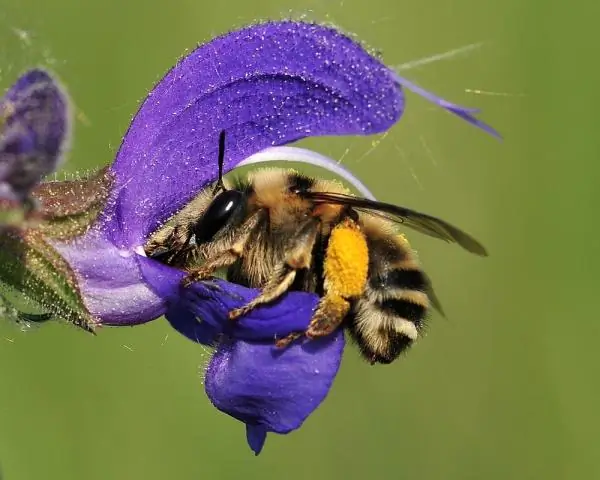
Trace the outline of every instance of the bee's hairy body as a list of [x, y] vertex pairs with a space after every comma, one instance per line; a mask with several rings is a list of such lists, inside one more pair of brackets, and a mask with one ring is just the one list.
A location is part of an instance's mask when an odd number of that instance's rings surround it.
[[[252, 172], [247, 177], [226, 185], [223, 203], [214, 208], [214, 212], [228, 211], [226, 221], [209, 212], [217, 199], [209, 188], [204, 191], [152, 236], [146, 247], [147, 254], [189, 271], [191, 281], [207, 278], [220, 268], [227, 268], [227, 280], [262, 290], [262, 294], [247, 305], [231, 313], [231, 318], [237, 318], [258, 305], [273, 301], [289, 290], [313, 291], [322, 297], [306, 334], [310, 338], [328, 335], [341, 325], [345, 326], [356, 341], [365, 359], [372, 363], [390, 363], [414, 342], [422, 331], [430, 305], [437, 306], [429, 280], [421, 269], [415, 254], [406, 240], [397, 230], [397, 223], [387, 217], [375, 215], [342, 202], [313, 201], [311, 195], [351, 197], [347, 189], [337, 182], [308, 177], [291, 170], [265, 169]], [[293, 335], [277, 343], [283, 347], [300, 335]], [[229, 197], [240, 205], [229, 214]], [[216, 222], [208, 223], [208, 217], [217, 218]]]

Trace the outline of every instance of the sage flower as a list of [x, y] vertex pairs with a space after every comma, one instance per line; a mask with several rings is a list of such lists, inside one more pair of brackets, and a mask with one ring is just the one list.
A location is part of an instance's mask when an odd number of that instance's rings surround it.
[[287, 433], [298, 428], [326, 397], [340, 365], [345, 340], [342, 330], [318, 341], [296, 342], [282, 352], [273, 347], [274, 339], [306, 328], [319, 297], [302, 291], [289, 293], [277, 302], [257, 308], [236, 322], [229, 322], [226, 314], [256, 296], [258, 291], [219, 280], [199, 282], [185, 288], [180, 285], [185, 273], [146, 257], [143, 247], [152, 233], [217, 178], [218, 134], [226, 131], [225, 173], [239, 165], [280, 158], [304, 161], [325, 167], [342, 175], [366, 195], [371, 195], [359, 181], [335, 162], [310, 151], [284, 146], [305, 137], [378, 134], [387, 131], [399, 121], [406, 105], [403, 86], [490, 133], [496, 133], [473, 116], [477, 112], [446, 102], [400, 77], [355, 40], [333, 28], [310, 23], [285, 21], [259, 24], [225, 34], [199, 47], [184, 57], [150, 90], [124, 137], [115, 159], [100, 182], [107, 194], [96, 220], [82, 235], [54, 234], [48, 241], [73, 272], [79, 294], [93, 320], [88, 326], [91, 330], [99, 325], [127, 326], [147, 322], [164, 315], [172, 326], [191, 340], [217, 348], [206, 371], [205, 387], [214, 406], [246, 424], [247, 442], [257, 455], [261, 450], [268, 432]]

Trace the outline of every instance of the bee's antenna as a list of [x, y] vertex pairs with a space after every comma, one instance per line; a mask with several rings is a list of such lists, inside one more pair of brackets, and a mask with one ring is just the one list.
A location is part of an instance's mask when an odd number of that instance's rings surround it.
[[218, 161], [218, 180], [216, 185], [213, 191], [213, 196], [220, 190], [226, 190], [223, 181], [223, 169], [225, 149], [225, 130], [222, 130], [219, 135]]

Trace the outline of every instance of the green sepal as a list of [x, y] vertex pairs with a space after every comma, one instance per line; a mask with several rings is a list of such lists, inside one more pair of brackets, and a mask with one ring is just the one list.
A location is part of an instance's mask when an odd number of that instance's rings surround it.
[[47, 238], [66, 240], [83, 234], [93, 225], [104, 208], [110, 193], [112, 177], [107, 167], [86, 178], [74, 180], [46, 182], [39, 185], [33, 192], [33, 200], [38, 205], [31, 220], [38, 221], [35, 229], [40, 232]]
[[99, 322], [86, 308], [74, 273], [68, 264], [47, 241], [40, 231], [33, 229], [22, 229], [15, 227], [1, 226], [0, 231], [0, 279], [3, 297], [7, 297], [15, 308], [26, 315], [41, 315], [48, 314], [67, 321], [92, 333]]

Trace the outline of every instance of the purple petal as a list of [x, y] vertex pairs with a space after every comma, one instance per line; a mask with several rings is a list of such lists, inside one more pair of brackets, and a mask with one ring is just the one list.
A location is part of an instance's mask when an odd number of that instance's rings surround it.
[[247, 424], [247, 439], [250, 446], [257, 455], [261, 451], [267, 432], [286, 433], [298, 428], [325, 398], [338, 371], [344, 346], [344, 334], [341, 329], [330, 336], [317, 340], [294, 343], [283, 351], [277, 350], [270, 344], [225, 340], [220, 344], [207, 369], [205, 380], [206, 392], [211, 401], [218, 409]]
[[70, 129], [70, 113], [67, 96], [57, 82], [47, 72], [40, 70], [31, 70], [21, 76], [0, 101], [0, 199], [23, 201], [38, 182], [46, 175], [54, 171], [57, 167], [68, 140]]
[[194, 284], [188, 288], [197, 292], [197, 300], [203, 304], [203, 321], [199, 321], [196, 314], [187, 302], [179, 301], [179, 295], [189, 289], [181, 287], [181, 281], [184, 277], [184, 272], [160, 263], [152, 259], [137, 255], [137, 260], [142, 276], [152, 290], [164, 301], [166, 317], [173, 327], [183, 335], [196, 342], [208, 345], [214, 344], [215, 338], [223, 330], [223, 326], [227, 320], [226, 311], [220, 308], [222, 303], [219, 295], [211, 294], [211, 289], [203, 288], [202, 283]]
[[501, 135], [492, 127], [475, 117], [474, 114], [479, 113], [480, 109], [463, 107], [459, 105], [449, 102], [424, 89], [404, 78], [396, 74], [395, 78], [398, 83], [409, 90], [420, 95], [426, 99], [445, 109], [496, 137], [501, 138]]
[[243, 340], [265, 340], [272, 341], [295, 331], [304, 331], [308, 325], [319, 300], [318, 295], [302, 292], [289, 292], [277, 301], [264, 306], [258, 307], [234, 323], [228, 319], [228, 313], [235, 308], [239, 308], [258, 295], [259, 291], [217, 279], [193, 284], [188, 287], [181, 287], [180, 283], [184, 276], [183, 272], [145, 257], [137, 256], [137, 261], [144, 279], [153, 291], [168, 304], [166, 316], [175, 329], [190, 339], [200, 343], [213, 344], [215, 337], [222, 332]]
[[188, 201], [216, 176], [218, 137], [221, 129], [227, 132], [225, 170], [229, 171], [243, 159], [269, 146], [285, 144], [309, 136], [336, 135], [363, 135], [386, 131], [399, 119], [403, 108], [403, 96], [391, 70], [369, 54], [356, 42], [332, 28], [307, 23], [275, 22], [253, 26], [221, 36], [195, 50], [176, 65], [156, 86], [140, 108], [125, 137], [113, 165], [118, 193], [114, 214], [106, 227], [122, 245], [139, 245], [158, 224]]
[[262, 425], [252, 425], [246, 424], [246, 430], [247, 442], [251, 449], [254, 451], [255, 455], [259, 455], [263, 447], [266, 440], [267, 433], [267, 429]]
[[[165, 316], [173, 328], [181, 334], [193, 341], [205, 345], [214, 346], [223, 329], [221, 326], [215, 327], [213, 322], [210, 321], [214, 317], [206, 317], [209, 321], [202, 321], [194, 314], [178, 303], [172, 303], [169, 307]], [[224, 322], [227, 317], [219, 317]]]
[[[76, 276], [87, 309], [105, 325], [133, 325], [147, 322], [157, 318], [166, 312], [166, 301], [154, 291], [144, 278], [138, 262], [139, 256], [129, 250], [119, 250], [98, 230], [92, 229], [83, 236], [70, 241], [52, 241], [53, 246], [68, 261]], [[179, 272], [174, 269], [170, 269], [174, 274], [167, 281], [162, 277], [163, 284], [176, 284]]]
[[312, 341], [297, 342], [282, 351], [273, 345], [273, 338], [306, 329], [319, 298], [315, 295], [299, 292], [288, 293], [281, 300], [268, 306], [257, 308], [235, 323], [228, 320], [227, 313], [232, 309], [243, 305], [257, 294], [256, 290], [218, 280], [197, 283], [185, 288], [179, 286], [184, 273], [148, 258], [137, 256], [143, 276], [157, 294], [168, 303], [167, 318], [174, 328], [192, 340], [205, 344], [217, 344], [217, 349], [208, 367], [205, 384], [208, 397], [218, 409], [246, 423], [248, 444], [256, 454], [260, 453], [268, 432], [285, 433], [298, 428], [325, 398], [339, 369], [344, 345], [344, 335], [341, 329], [329, 337]]
[[234, 338], [245, 340], [266, 341], [273, 343], [275, 339], [284, 337], [292, 332], [303, 331], [307, 328], [319, 298], [313, 294], [298, 292], [288, 293], [276, 302], [255, 309], [235, 322], [228, 320], [228, 314], [231, 310], [241, 307], [258, 295], [258, 291], [222, 281], [216, 281], [209, 287], [206, 282], [197, 283], [183, 290], [179, 299], [170, 304], [165, 316], [173, 328], [183, 335], [195, 342], [207, 345], [214, 345], [218, 337], [224, 333]]
[[118, 249], [100, 230], [92, 229], [84, 235], [69, 241], [53, 240], [52, 244], [69, 263], [75, 274], [87, 309], [105, 325], [133, 325], [148, 322], [165, 314], [174, 327], [189, 338], [202, 343], [211, 344], [218, 333], [231, 332], [234, 325], [237, 338], [264, 340], [286, 335], [290, 332], [306, 328], [318, 301], [317, 295], [301, 292], [288, 293], [280, 301], [256, 309], [237, 322], [231, 324], [227, 318], [228, 312], [243, 305], [256, 296], [258, 291], [219, 280], [197, 283], [187, 288], [182, 288], [180, 283], [186, 273], [125, 249]]
[[[294, 331], [304, 331], [308, 325], [319, 300], [318, 295], [302, 292], [289, 292], [276, 301], [256, 308], [235, 322], [227, 320], [229, 311], [244, 305], [258, 295], [258, 290], [252, 289], [222, 281], [215, 281], [211, 287], [201, 282], [184, 289], [180, 292], [179, 301], [181, 307], [186, 309], [204, 322], [212, 325], [219, 333], [224, 332], [232, 335], [236, 338], [248, 340], [270, 340], [283, 337]], [[193, 333], [186, 336], [193, 339], [199, 335], [192, 329]], [[178, 323], [181, 327], [181, 322], [173, 322], [171, 315], [167, 314], [167, 318], [174, 323]]]

